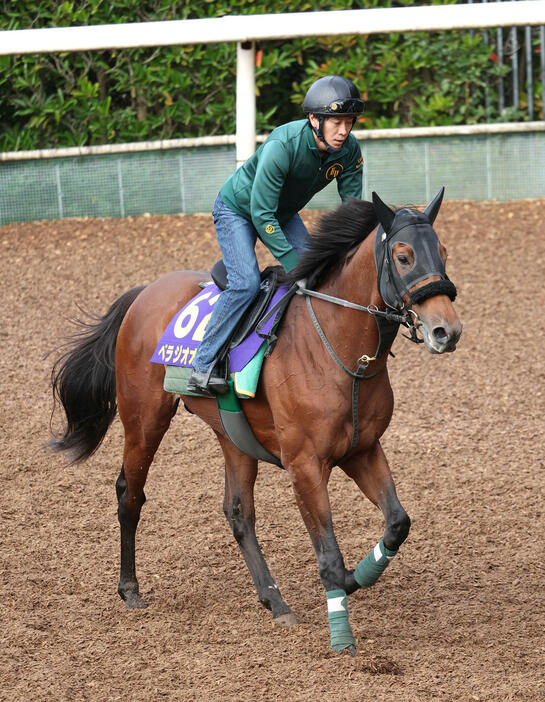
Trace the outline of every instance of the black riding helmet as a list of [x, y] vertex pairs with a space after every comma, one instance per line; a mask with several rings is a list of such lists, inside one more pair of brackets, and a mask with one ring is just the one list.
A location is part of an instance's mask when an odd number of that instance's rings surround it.
[[363, 112], [364, 103], [356, 86], [349, 80], [341, 76], [334, 75], [323, 77], [314, 82], [307, 91], [303, 104], [303, 112], [307, 114], [312, 113], [319, 119], [319, 128], [312, 128], [317, 137], [325, 144], [328, 152], [333, 153], [340, 151], [328, 145], [323, 135], [323, 123], [326, 116], [350, 116], [354, 118]]

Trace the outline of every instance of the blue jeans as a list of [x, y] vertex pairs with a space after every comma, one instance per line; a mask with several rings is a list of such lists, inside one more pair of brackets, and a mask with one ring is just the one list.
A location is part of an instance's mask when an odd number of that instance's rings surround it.
[[[215, 304], [203, 339], [193, 360], [193, 367], [200, 372], [206, 372], [216, 359], [221, 349], [234, 330], [244, 312], [259, 290], [260, 282], [260, 273], [255, 250], [258, 234], [252, 223], [230, 209], [218, 195], [212, 212], [219, 244], [228, 276], [228, 285]], [[303, 250], [308, 231], [297, 213], [281, 228], [286, 238], [298, 254]]]

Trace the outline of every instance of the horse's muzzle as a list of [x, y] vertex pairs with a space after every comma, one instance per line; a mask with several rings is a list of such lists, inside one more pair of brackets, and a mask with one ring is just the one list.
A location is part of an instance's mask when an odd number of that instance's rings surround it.
[[429, 324], [423, 321], [419, 329], [422, 334], [425, 345], [427, 349], [430, 353], [440, 354], [454, 351], [462, 333], [462, 325], [458, 319], [451, 324], [445, 320], [441, 320], [440, 322]]

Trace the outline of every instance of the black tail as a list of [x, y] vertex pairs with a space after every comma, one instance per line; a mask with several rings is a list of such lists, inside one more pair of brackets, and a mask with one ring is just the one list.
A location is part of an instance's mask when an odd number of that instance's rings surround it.
[[103, 317], [90, 315], [92, 322], [75, 322], [80, 328], [65, 346], [67, 350], [56, 362], [52, 371], [52, 383], [54, 406], [59, 402], [63, 406], [67, 421], [64, 433], [51, 439], [49, 446], [55, 452], [67, 451], [72, 464], [84, 461], [97, 450], [116, 414], [115, 351], [117, 336], [122, 322], [130, 306], [145, 286], [141, 286], [128, 291], [115, 301]]

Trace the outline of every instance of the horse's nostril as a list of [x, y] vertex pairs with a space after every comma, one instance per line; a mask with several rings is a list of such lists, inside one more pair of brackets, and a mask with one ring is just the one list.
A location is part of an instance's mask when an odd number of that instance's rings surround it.
[[433, 331], [434, 336], [437, 341], [444, 342], [448, 339], [448, 335], [443, 327], [436, 327]]

